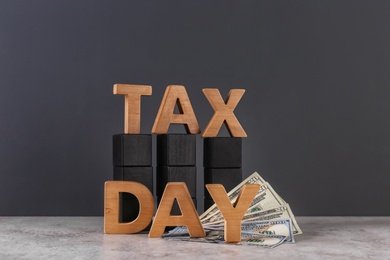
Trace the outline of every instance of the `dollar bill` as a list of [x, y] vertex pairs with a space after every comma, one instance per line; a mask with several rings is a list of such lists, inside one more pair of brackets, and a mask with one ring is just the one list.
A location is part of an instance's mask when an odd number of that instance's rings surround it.
[[257, 174], [258, 176], [258, 180], [259, 178], [260, 184], [267, 182], [260, 176], [260, 174], [258, 172], [254, 172], [253, 174]]
[[[251, 203], [246, 213], [247, 214], [268, 208], [273, 208], [285, 204], [285, 203], [278, 194], [277, 194], [269, 183], [266, 182], [262, 184], [257, 194]], [[223, 219], [223, 215], [222, 214], [219, 210], [207, 218], [203, 219], [201, 217], [201, 223], [206, 225]]]
[[267, 248], [275, 248], [275, 247], [280, 245], [285, 242], [286, 238], [287, 237], [281, 236], [265, 236], [263, 237], [259, 236], [261, 237], [244, 238], [237, 244], [242, 245], [255, 246], [259, 246]]
[[[262, 210], [248, 214], [244, 215], [242, 222], [251, 221], [259, 221], [275, 219], [280, 218], [289, 218], [292, 220], [293, 234], [296, 235], [302, 234], [302, 232], [296, 221], [294, 216], [288, 204], [285, 204], [274, 208]], [[212, 223], [209, 223], [205, 225], [206, 228], [210, 225], [224, 224], [224, 220], [223, 218], [219, 220]]]
[[[258, 237], [258, 235], [267, 236], [282, 236], [286, 238], [282, 241], [289, 243], [294, 243], [294, 238], [292, 228], [292, 219], [272, 219], [274, 220], [256, 221], [249, 221], [241, 223], [241, 234], [242, 238], [254, 237]], [[190, 236], [186, 227], [180, 227], [173, 232], [171, 231], [163, 235], [164, 238], [173, 237], [184, 237], [184, 241], [186, 238]], [[204, 226], [205, 232], [215, 231], [219, 231], [224, 232], [224, 224], [220, 224], [218, 225]], [[210, 239], [210, 234], [209, 237], [205, 239]], [[214, 232], [213, 234], [220, 234]]]
[[[233, 203], [235, 202], [238, 196], [243, 185], [248, 184], [261, 184], [265, 182], [263, 178], [256, 172], [252, 174], [233, 189], [227, 194], [229, 198], [229, 200]], [[220, 212], [216, 204], [213, 204], [210, 208], [205, 211], [200, 217], [200, 219], [205, 221], [211, 217], [219, 212]]]
[[[286, 240], [286, 236], [279, 236], [263, 234], [247, 233], [242, 234], [241, 242], [236, 244], [245, 245], [259, 246], [267, 248], [272, 248], [277, 246], [281, 244]], [[212, 243], [219, 244], [226, 243], [224, 239], [224, 231], [215, 230], [217, 231], [206, 231], [206, 237], [200, 238], [192, 238], [188, 236], [166, 237], [165, 238], [169, 240], [180, 241], [198, 242], [205, 243]]]
[[[291, 243], [295, 243], [294, 239], [292, 225], [292, 219], [285, 219], [282, 218], [278, 219], [269, 220], [261, 221], [249, 221], [241, 223], [241, 235], [250, 234], [260, 234], [267, 235], [282, 236], [286, 237], [286, 242]], [[205, 230], [224, 231], [224, 225], [212, 225], [210, 226], [205, 226]]]

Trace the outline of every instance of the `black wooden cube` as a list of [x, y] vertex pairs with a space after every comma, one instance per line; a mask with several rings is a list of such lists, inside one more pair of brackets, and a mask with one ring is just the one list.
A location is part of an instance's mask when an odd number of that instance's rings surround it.
[[204, 211], [205, 211], [213, 205], [216, 203], [212, 200], [214, 199], [205, 198], [204, 201]]
[[242, 164], [242, 138], [228, 137], [215, 137], [211, 138], [204, 138], [204, 167], [211, 168], [240, 168]]
[[114, 167], [114, 180], [139, 182], [144, 185], [153, 193], [153, 168], [151, 167]]
[[[235, 187], [242, 182], [242, 169], [240, 168], [204, 168], [204, 184], [222, 184], [224, 187], [227, 193]], [[205, 187], [205, 197], [211, 199], [211, 197], [207, 189]]]
[[164, 166], [157, 166], [157, 196], [162, 196], [165, 187], [168, 182], [185, 182], [191, 196], [191, 197], [196, 198], [196, 166], [182, 166], [178, 167]]
[[113, 136], [113, 166], [152, 166], [152, 138], [151, 134], [117, 134]]
[[[134, 195], [127, 193], [120, 193], [119, 208], [119, 222], [122, 223], [131, 222], [135, 220], [138, 216], [139, 215], [140, 205], [138, 200]], [[143, 230], [144, 231], [149, 231], [151, 227], [151, 223]]]
[[119, 202], [120, 203], [119, 208], [119, 222], [121, 223], [134, 221], [137, 217], [139, 213], [139, 202], [137, 198], [133, 195], [128, 193], [120, 193], [120, 197]]
[[157, 165], [162, 166], [196, 166], [196, 135], [188, 134], [165, 134], [163, 135], [157, 135]]

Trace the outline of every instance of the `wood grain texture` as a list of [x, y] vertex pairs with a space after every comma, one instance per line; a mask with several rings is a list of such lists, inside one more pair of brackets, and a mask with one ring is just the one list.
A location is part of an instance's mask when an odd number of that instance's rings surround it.
[[[200, 134], [200, 128], [187, 93], [184, 86], [176, 85], [169, 85], [166, 89], [155, 120], [152, 130], [152, 134], [165, 134], [168, 132], [170, 124], [183, 124], [188, 134]], [[175, 114], [174, 109], [177, 104], [180, 114]]]
[[222, 214], [224, 218], [224, 238], [227, 243], [237, 243], [241, 241], [241, 221], [245, 213], [249, 207], [255, 196], [260, 188], [260, 184], [245, 184], [242, 188], [234, 206], [233, 206], [228, 197], [226, 191], [222, 185], [218, 184], [207, 184], [206, 187]]
[[210, 104], [215, 112], [213, 116], [202, 133], [202, 137], [216, 137], [218, 134], [223, 123], [225, 123], [227, 129], [232, 137], [247, 137], [246, 133], [239, 122], [234, 113], [234, 110], [245, 92], [245, 89], [233, 89], [229, 92], [226, 103], [223, 99], [218, 89], [208, 88], [202, 90]]
[[152, 86], [142, 85], [120, 84], [115, 84], [113, 88], [113, 95], [125, 95], [125, 101], [124, 124], [124, 133], [129, 134], [140, 134], [141, 108], [141, 96], [148, 96], [152, 95]]
[[[153, 196], [149, 189], [140, 183], [127, 181], [107, 181], [105, 184], [104, 211], [104, 233], [109, 234], [128, 234], [140, 232], [148, 226], [152, 219], [154, 211], [154, 201]], [[138, 216], [134, 221], [126, 223], [120, 223], [119, 211], [119, 202], [120, 198], [119, 193], [124, 192], [133, 194], [136, 196], [139, 202], [139, 212]]]
[[[191, 237], [204, 237], [205, 233], [194, 205], [191, 197], [185, 183], [181, 182], [175, 183], [168, 183], [163, 194], [161, 201], [156, 213], [149, 235], [150, 238], [162, 237], [166, 226], [186, 226], [188, 230]], [[171, 215], [170, 213], [174, 203], [175, 199], [176, 199], [179, 205], [182, 215]]]

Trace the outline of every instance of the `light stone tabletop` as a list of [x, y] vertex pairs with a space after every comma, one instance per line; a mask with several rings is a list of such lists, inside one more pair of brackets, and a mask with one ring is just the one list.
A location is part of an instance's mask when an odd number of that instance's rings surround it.
[[0, 217], [0, 259], [104, 259], [237, 259], [358, 259], [390, 259], [390, 217], [297, 217], [297, 221], [304, 233], [295, 237], [296, 244], [284, 244], [273, 249], [269, 249], [252, 246], [243, 246], [227, 244], [210, 244], [176, 241], [169, 241], [159, 238], [148, 238], [147, 234], [121, 235], [103, 235], [103, 217]]

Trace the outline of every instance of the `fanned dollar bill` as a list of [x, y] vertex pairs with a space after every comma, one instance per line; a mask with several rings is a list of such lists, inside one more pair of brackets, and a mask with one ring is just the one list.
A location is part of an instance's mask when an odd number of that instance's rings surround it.
[[281, 236], [262, 236], [264, 237], [258, 236], [260, 237], [253, 237], [247, 238], [243, 237], [241, 241], [242, 242], [237, 243], [240, 245], [244, 245], [259, 246], [267, 248], [274, 248], [279, 245], [280, 245], [285, 242], [286, 238], [287, 237]]
[[[294, 238], [292, 228], [292, 219], [279, 218], [281, 219], [276, 219], [261, 221], [249, 221], [241, 223], [241, 234], [258, 234], [276, 236], [282, 236], [286, 237], [286, 242], [294, 243]], [[209, 226], [205, 226], [205, 230], [224, 231], [224, 225], [211, 225]]]
[[[265, 236], [282, 236], [286, 237], [286, 242], [294, 243], [294, 238], [292, 228], [292, 220], [280, 218], [281, 219], [276, 219], [260, 221], [249, 221], [241, 223], [241, 232], [242, 236], [252, 234], [259, 234]], [[164, 234], [163, 237], [185, 237], [190, 236], [186, 227], [179, 227], [174, 231]], [[205, 232], [214, 231], [224, 231], [224, 224], [215, 224], [217, 225], [204, 226]]]
[[[257, 194], [254, 199], [251, 203], [246, 214], [252, 213], [252, 212], [265, 209], [268, 208], [272, 208], [283, 205], [285, 204], [284, 200], [282, 200], [280, 196], [276, 193], [269, 183], [266, 182], [262, 184]], [[203, 219], [201, 217], [201, 223], [205, 225], [209, 224], [210, 223], [216, 222], [222, 219], [223, 221], [223, 217], [220, 211], [217, 211], [212, 215], [207, 218]]]
[[[255, 172], [239, 184], [227, 194], [228, 196], [230, 201], [235, 202], [239, 194], [242, 187], [246, 184], [261, 184], [265, 182], [263, 178], [256, 172]], [[210, 208], [205, 211], [200, 217], [200, 219], [205, 221], [215, 214], [220, 213], [220, 212], [216, 204], [213, 204]]]
[[[251, 221], [255, 221], [255, 220], [259, 221], [268, 220], [279, 218], [289, 218], [292, 220], [293, 234], [296, 235], [302, 234], [302, 232], [296, 221], [294, 216], [288, 204], [285, 204], [280, 206], [269, 209], [260, 210], [249, 214], [244, 215], [242, 222]], [[225, 223], [223, 218], [211, 223], [205, 224], [204, 227], [207, 228], [207, 226], [212, 225], [216, 225]]]
[[[241, 235], [242, 239], [239, 244], [246, 245], [253, 245], [272, 248], [285, 242], [290, 243], [294, 243], [294, 235], [303, 234], [297, 223], [289, 205], [277, 194], [270, 184], [263, 179], [257, 172], [255, 172], [229, 192], [228, 197], [234, 206], [242, 187], [246, 184], [260, 184], [261, 186], [257, 194], [249, 207], [242, 220], [241, 227]], [[205, 238], [190, 238], [186, 227], [177, 227], [165, 234], [163, 237], [175, 240], [199, 242], [212, 243], [223, 243], [224, 223], [224, 218], [215, 203], [200, 216], [201, 222], [207, 234]]]
[[[236, 244], [242, 245], [246, 245], [259, 246], [267, 248], [273, 248], [281, 244], [286, 240], [285, 236], [270, 235], [266, 235], [253, 233], [243, 233], [241, 242]], [[200, 238], [192, 238], [188, 236], [180, 236], [166, 237], [167, 240], [182, 241], [196, 242], [207, 243], [211, 243], [220, 244], [225, 243], [224, 236], [224, 231], [215, 230], [217, 231], [206, 231], [206, 237]]]
[[297, 223], [294, 215], [291, 210], [289, 204], [285, 204], [278, 207], [277, 207], [270, 209], [266, 209], [248, 214], [244, 216], [242, 221], [247, 221], [262, 220], [280, 218], [290, 218], [292, 222], [293, 235], [297, 235], [302, 234], [302, 231]]

